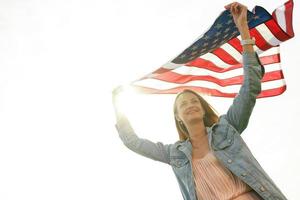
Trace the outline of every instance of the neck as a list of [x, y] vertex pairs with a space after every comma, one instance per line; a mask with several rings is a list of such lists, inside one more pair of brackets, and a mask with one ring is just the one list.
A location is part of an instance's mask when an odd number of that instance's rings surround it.
[[206, 128], [203, 122], [202, 120], [200, 124], [199, 122], [188, 126], [187, 128], [189, 133], [190, 138], [193, 149], [197, 149], [201, 148], [207, 145], [203, 145], [208, 143], [207, 137], [207, 133]]

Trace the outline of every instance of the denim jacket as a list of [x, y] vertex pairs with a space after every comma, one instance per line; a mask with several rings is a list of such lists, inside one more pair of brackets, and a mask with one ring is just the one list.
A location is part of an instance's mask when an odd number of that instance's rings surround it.
[[[260, 165], [251, 152], [240, 135], [247, 126], [251, 114], [257, 97], [261, 91], [261, 80], [264, 73], [264, 68], [261, 64], [256, 53], [248, 52], [243, 54], [243, 62], [244, 78], [243, 83], [238, 94], [234, 99], [232, 104], [226, 114], [220, 116], [219, 121], [210, 127], [206, 127], [210, 148], [218, 160], [229, 170], [252, 188], [263, 200], [285, 200], [286, 198], [275, 184]], [[191, 162], [191, 156], [192, 148], [190, 140], [180, 141], [173, 144], [163, 144], [160, 142], [155, 143], [148, 140], [139, 138], [135, 133], [125, 116], [117, 122], [116, 126], [120, 137], [123, 142], [128, 148], [137, 153], [157, 161], [160, 161], [171, 165], [177, 179], [184, 199], [187, 200], [197, 200], [194, 180]]]

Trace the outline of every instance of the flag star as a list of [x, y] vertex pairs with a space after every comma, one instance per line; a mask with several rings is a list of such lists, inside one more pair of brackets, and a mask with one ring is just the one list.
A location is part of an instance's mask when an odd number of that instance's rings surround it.
[[222, 32], [217, 32], [216, 34], [217, 38], [221, 33]]
[[252, 19], [256, 20], [260, 18], [260, 16], [256, 16], [258, 15], [252, 17], [254, 18]]
[[195, 55], [199, 52], [196, 51], [194, 51], [190, 54], [194, 56]]
[[206, 35], [202, 38], [205, 40], [208, 40], [210, 37]]
[[222, 24], [218, 23], [216, 26], [217, 29], [221, 29], [223, 27]]
[[219, 39], [218, 38], [214, 40], [213, 43], [217, 43]]
[[192, 60], [196, 58], [198, 56], [191, 56], [191, 58], [190, 56], [188, 60]]
[[187, 56], [185, 55], [187, 54], [183, 54], [178, 57], [181, 58], [181, 59]]
[[237, 31], [236, 29], [232, 34], [233, 36], [239, 32]]
[[194, 50], [198, 49], [198, 47], [199, 46], [195, 45], [194, 46], [193, 45], [191, 49]]
[[226, 33], [230, 30], [229, 26], [228, 28], [226, 28], [224, 32]]
[[223, 39], [227, 38], [229, 34], [227, 34], [223, 36]]
[[231, 19], [229, 19], [226, 24], [228, 25], [232, 23], [234, 21]]

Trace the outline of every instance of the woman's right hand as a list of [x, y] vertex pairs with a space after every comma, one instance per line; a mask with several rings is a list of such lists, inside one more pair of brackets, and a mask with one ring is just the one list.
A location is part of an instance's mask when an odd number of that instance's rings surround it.
[[123, 91], [123, 86], [119, 85], [121, 86], [116, 87], [112, 92], [113, 103], [115, 107], [116, 105], [117, 97], [120, 93], [121, 92]]
[[116, 117], [117, 121], [118, 120], [124, 115], [119, 111], [118, 106], [118, 97], [120, 93], [124, 90], [124, 87], [120, 85], [121, 86], [116, 87], [112, 92], [112, 100], [113, 104]]
[[[233, 2], [225, 6], [225, 9], [230, 10], [231, 13], [233, 17], [233, 19], [240, 33], [242, 41], [243, 40], [251, 39], [250, 38], [250, 33], [247, 20], [247, 13], [248, 11], [246, 6], [237, 2]], [[243, 51], [246, 52], [254, 52], [254, 49], [252, 45], [243, 45]]]
[[238, 29], [241, 30], [243, 27], [248, 26], [247, 21], [247, 8], [246, 6], [242, 4], [237, 2], [233, 2], [225, 6], [225, 9], [230, 10], [231, 13], [233, 17], [235, 23]]

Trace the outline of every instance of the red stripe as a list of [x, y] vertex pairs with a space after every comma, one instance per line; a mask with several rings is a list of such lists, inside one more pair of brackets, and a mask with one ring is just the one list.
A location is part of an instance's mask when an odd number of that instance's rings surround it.
[[294, 6], [293, 0], [291, 0], [285, 3], [285, 13], [286, 23], [287, 33], [290, 37], [294, 37], [294, 33], [292, 23], [293, 8], [293, 4]]
[[266, 82], [276, 80], [284, 79], [284, 76], [282, 70], [275, 70], [277, 71], [267, 72], [266, 72], [261, 81], [262, 82]]
[[[176, 94], [184, 90], [185, 89], [191, 89], [200, 93], [203, 95], [215, 96], [222, 97], [227, 97], [232, 98], [236, 96], [238, 94], [236, 93], [224, 93], [214, 89], [210, 89], [201, 87], [181, 86], [167, 90], [159, 90], [151, 88], [144, 87], [138, 86], [133, 86], [136, 90], [143, 93], [154, 94]], [[264, 90], [259, 94], [257, 98], [262, 98], [276, 96], [282, 94], [286, 89], [286, 85], [285, 85], [278, 88], [268, 89], [269, 90]]]
[[188, 86], [179, 86], [171, 89], [165, 90], [160, 90], [146, 87], [138, 86], [132, 86], [139, 92], [153, 94], [176, 94], [184, 90], [185, 89], [190, 89], [202, 94], [203, 95], [215, 96], [226, 97], [231, 97], [231, 98], [236, 96], [236, 93], [224, 93], [219, 91], [215, 89], [211, 89], [202, 87]]
[[179, 84], [183, 84], [187, 83], [191, 81], [196, 81], [200, 80], [203, 81], [207, 81], [215, 83], [223, 87], [231, 85], [241, 84], [243, 80], [243, 75], [233, 77], [225, 79], [219, 79], [215, 77], [207, 75], [203, 76], [189, 75], [182, 75], [171, 71], [169, 72], [164, 74], [153, 77], [153, 79], [159, 80], [167, 82]]
[[288, 40], [290, 38], [279, 26], [274, 20], [270, 20], [265, 23], [268, 28], [272, 33], [274, 35], [275, 35], [278, 40], [283, 41]]
[[158, 69], [151, 73], [155, 74], [153, 73], [157, 74], [160, 74], [170, 71], [170, 69], [167, 69], [162, 67]]
[[259, 57], [260, 60], [262, 65], [266, 65], [275, 63], [279, 63], [281, 62], [280, 55], [281, 54], [274, 54], [272, 55]]
[[238, 38], [234, 38], [228, 41], [228, 43], [232, 46], [238, 51], [242, 54], [243, 50], [241, 43], [240, 45], [240, 40]]
[[231, 65], [239, 64], [239, 62], [227, 52], [223, 49], [221, 48], [217, 48], [217, 49], [212, 52], [212, 53], [218, 57], [224, 62]]
[[278, 17], [277, 19], [276, 11], [278, 8], [274, 10], [272, 14], [273, 19], [277, 22], [278, 22]]
[[187, 62], [185, 66], [189, 66], [196, 67], [204, 69], [206, 69], [217, 72], [224, 72], [225, 68], [220, 67], [216, 65], [212, 62], [208, 60], [202, 58], [198, 58], [194, 60], [188, 63]]
[[286, 89], [286, 85], [285, 85], [283, 86], [282, 86], [278, 88], [276, 88], [265, 90], [262, 91], [257, 98], [261, 98], [268, 97], [277, 96], [283, 93]]
[[[171, 83], [182, 84], [189, 83], [187, 82], [194, 81], [200, 81], [198, 80], [212, 82], [220, 86], [224, 87], [232, 85], [236, 85], [240, 84], [241, 85], [243, 81], [243, 75], [241, 75], [229, 78], [223, 79], [219, 79], [215, 77], [207, 75], [205, 76], [186, 75], [182, 75], [171, 71], [162, 75], [158, 75], [154, 77], [151, 78], [154, 79]], [[279, 80], [284, 78], [282, 71], [283, 70], [277, 70], [275, 71], [269, 72], [265, 73], [265, 74], [261, 82], [265, 82], [273, 80]]]
[[264, 51], [269, 49], [273, 47], [274, 46], [272, 46], [268, 43], [267, 42], [262, 36], [256, 28], [254, 28], [250, 30], [250, 35], [255, 38], [256, 42], [255, 43], [258, 48]]
[[[286, 34], [273, 19], [271, 19], [264, 23], [271, 32], [276, 39], [283, 41], [289, 39], [289, 38]], [[250, 30], [250, 35], [256, 39], [256, 46], [262, 50], [264, 51], [273, 47], [273, 46], [268, 43], [257, 29], [255, 27], [251, 29]], [[241, 53], [243, 52], [243, 49], [238, 38], [234, 38], [227, 42], [231, 45], [237, 50]]]
[[[210, 61], [200, 58], [198, 58], [186, 64], [185, 66], [195, 67], [210, 70], [216, 72], [221, 73], [233, 70], [242, 67], [242, 65], [241, 63], [225, 68], [220, 67], [216, 65]], [[260, 57], [260, 62], [261, 60], [262, 65], [266, 65], [280, 62], [280, 54], [273, 54], [275, 55], [264, 56]]]

